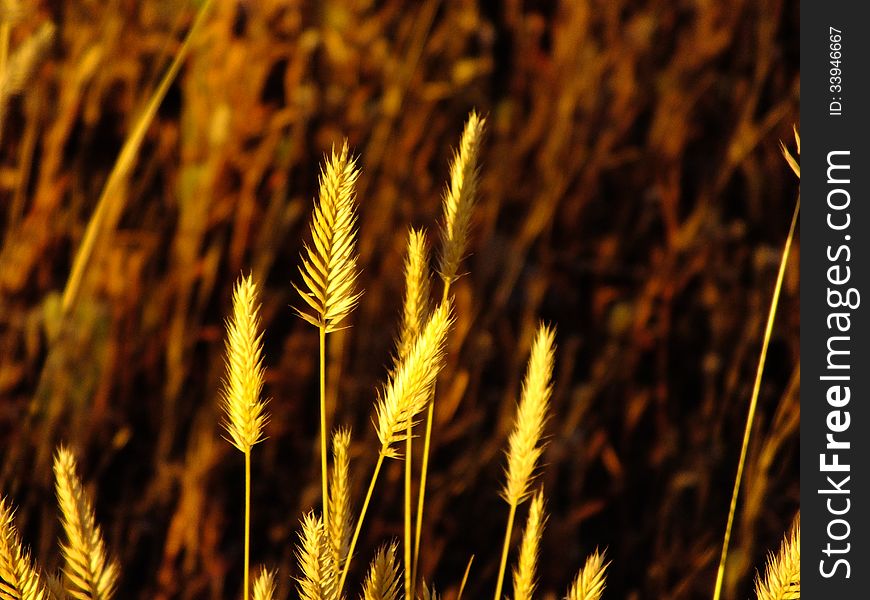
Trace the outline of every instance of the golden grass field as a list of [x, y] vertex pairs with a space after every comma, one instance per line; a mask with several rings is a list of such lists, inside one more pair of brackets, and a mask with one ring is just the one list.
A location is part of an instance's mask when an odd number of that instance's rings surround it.
[[[0, 598], [224, 599], [242, 596], [336, 600], [340, 596], [395, 600], [412, 587], [421, 600], [471, 598], [568, 600], [711, 598], [764, 334], [800, 182], [781, 153], [780, 140], [794, 154], [799, 101], [798, 3], [778, 0], [386, 1], [204, 0], [2, 0], [0, 12]], [[720, 597], [753, 598], [769, 552], [785, 545], [772, 573], [792, 572], [799, 543], [789, 532], [799, 507], [799, 236], [789, 249], [754, 416]], [[12, 589], [31, 563], [35, 559], [46, 595]], [[794, 589], [774, 576], [760, 586], [759, 598], [789, 598]], [[423, 519], [418, 506], [424, 462], [427, 469]], [[274, 572], [274, 596], [259, 571]]]

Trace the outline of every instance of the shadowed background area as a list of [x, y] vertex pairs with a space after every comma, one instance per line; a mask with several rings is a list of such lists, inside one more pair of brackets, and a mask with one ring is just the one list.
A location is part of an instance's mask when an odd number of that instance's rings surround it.
[[[50, 467], [55, 446], [65, 441], [77, 454], [110, 548], [123, 565], [119, 598], [229, 598], [240, 588], [243, 459], [220, 437], [218, 392], [223, 369], [223, 318], [229, 313], [232, 283], [243, 270], [261, 283], [270, 422], [253, 458], [252, 563], [278, 567], [281, 598], [288, 595], [295, 569], [292, 551], [302, 513], [319, 502], [317, 332], [292, 313], [298, 264], [323, 154], [346, 137], [359, 160], [361, 304], [349, 318], [350, 328], [330, 338], [330, 423], [353, 425], [352, 470], [356, 509], [377, 455], [372, 406], [390, 363], [402, 291], [401, 267], [409, 225], [425, 227], [435, 241], [451, 152], [472, 107], [487, 116], [478, 203], [464, 276], [455, 284], [457, 322], [439, 385], [420, 573], [451, 600], [471, 554], [476, 555], [466, 597], [491, 597], [508, 507], [499, 497], [505, 443], [532, 337], [539, 318], [558, 326], [555, 388], [542, 476], [550, 514], [540, 560], [540, 596], [561, 597], [586, 555], [600, 545], [612, 561], [605, 598], [695, 598], [710, 597], [766, 314], [798, 187], [778, 148], [798, 118], [798, 3], [773, 0], [396, 1], [221, 1], [209, 12], [126, 177], [113, 189], [76, 302], [64, 315], [60, 297], [118, 152], [192, 25], [196, 4], [169, 0], [3, 2], [8, 63], [0, 97], [0, 490], [18, 505], [17, 524], [42, 565], [56, 567], [59, 530]], [[798, 243], [786, 276], [748, 460], [724, 598], [748, 598], [756, 570], [785, 533], [798, 506], [799, 344]], [[375, 547], [402, 532], [402, 465], [391, 460], [379, 484], [350, 577], [351, 596]]]

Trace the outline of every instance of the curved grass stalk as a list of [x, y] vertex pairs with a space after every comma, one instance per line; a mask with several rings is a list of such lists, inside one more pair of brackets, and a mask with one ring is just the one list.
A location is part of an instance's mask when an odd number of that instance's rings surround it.
[[756, 411], [761, 382], [773, 328], [776, 311], [778, 305], [788, 259], [795, 234], [800, 207], [800, 197], [798, 197], [793, 214], [788, 235], [783, 248], [763, 338], [761, 350], [747, 415], [739, 460], [730, 502], [729, 511], [717, 573], [713, 596], [713, 600], [720, 600], [724, 579], [727, 558], [743, 473], [745, 466], [754, 418]]
[[394, 446], [404, 440], [407, 431], [430, 402], [435, 382], [444, 362], [445, 343], [447, 334], [453, 322], [451, 305], [447, 303], [439, 306], [434, 312], [423, 329], [406, 357], [391, 376], [389, 381], [382, 391], [376, 407], [375, 423], [381, 446], [375, 466], [347, 554], [348, 558], [341, 573], [338, 589], [340, 595], [347, 577], [351, 560], [384, 459], [401, 457]]
[[125, 141], [100, 195], [95, 210], [88, 223], [84, 237], [75, 256], [72, 268], [62, 296], [62, 313], [67, 316], [72, 312], [83, 282], [84, 277], [94, 252], [99, 235], [103, 232], [110, 210], [110, 202], [123, 203], [123, 196], [118, 193], [118, 187], [134, 166], [136, 155], [144, 139], [145, 135], [173, 81], [179, 72], [190, 50], [191, 41], [202, 26], [214, 0], [205, 0], [198, 11], [193, 24], [183, 42], [179, 51], [137, 120], [133, 129]]
[[460, 585], [457, 595], [456, 600], [461, 600], [469, 577], [474, 558], [474, 555], [471, 555], [468, 562], [462, 579]]
[[380, 452], [374, 469], [354, 532], [349, 546], [347, 558], [344, 566], [341, 571], [341, 575], [339, 579], [338, 585], [339, 595], [343, 589], [347, 576], [352, 556], [361, 531], [365, 516], [372, 497], [375, 486], [385, 458], [384, 451]]

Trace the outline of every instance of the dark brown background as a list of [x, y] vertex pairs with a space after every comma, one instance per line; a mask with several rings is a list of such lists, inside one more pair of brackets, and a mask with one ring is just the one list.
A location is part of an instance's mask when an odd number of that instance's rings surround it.
[[[124, 566], [119, 598], [234, 598], [241, 568], [242, 457], [220, 438], [217, 406], [223, 331], [233, 281], [243, 269], [262, 281], [271, 419], [267, 441], [254, 451], [253, 562], [279, 567], [282, 589], [289, 590], [298, 518], [318, 500], [316, 331], [292, 314], [296, 269], [322, 154], [346, 135], [360, 159], [362, 299], [349, 331], [333, 340], [331, 381], [341, 381], [334, 421], [353, 425], [357, 504], [373, 463], [372, 403], [389, 361], [402, 285], [400, 268], [408, 225], [425, 226], [435, 238], [448, 163], [468, 111], [475, 107], [489, 118], [482, 155], [480, 198], [466, 274], [456, 286], [458, 322], [439, 389], [434, 458], [424, 538], [423, 575], [451, 598], [470, 554], [476, 555], [467, 596], [491, 595], [507, 507], [498, 497], [505, 440], [534, 327], [540, 318], [558, 326], [557, 378], [543, 481], [551, 514], [541, 556], [541, 594], [561, 596], [587, 553], [600, 545], [612, 560], [606, 598], [704, 598], [711, 593], [763, 326], [798, 184], [779, 153], [798, 117], [798, 4], [775, 0], [518, 2], [220, 1], [150, 129], [129, 182], [112, 202], [114, 231], [101, 237], [75, 312], [60, 320], [57, 305], [83, 232], [121, 145], [191, 23], [193, 6], [164, 0], [26, 2], [11, 30], [13, 51], [48, 19], [58, 28], [22, 93], [8, 100], [0, 145], [0, 459], [0, 489], [19, 505], [18, 524], [43, 565], [57, 566], [57, 525], [50, 472], [50, 453], [61, 440], [74, 446], [111, 548]], [[735, 535], [726, 598], [746, 598], [766, 551], [775, 548], [798, 507], [798, 276], [795, 247], [768, 360]], [[378, 543], [401, 534], [401, 467], [396, 461], [382, 478], [351, 578], [351, 597], [362, 566]]]

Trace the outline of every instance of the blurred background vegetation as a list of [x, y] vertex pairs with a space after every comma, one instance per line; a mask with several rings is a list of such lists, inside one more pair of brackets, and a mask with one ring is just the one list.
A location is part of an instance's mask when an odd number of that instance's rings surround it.
[[[551, 515], [542, 550], [541, 590], [547, 599], [562, 593], [586, 554], [605, 545], [612, 561], [606, 598], [710, 597], [764, 320], [798, 185], [777, 147], [799, 117], [798, 3], [778, 0], [378, 1], [221, 0], [208, 14], [126, 177], [113, 189], [77, 301], [64, 314], [60, 298], [85, 231], [118, 153], [190, 28], [198, 5], [177, 0], [4, 1], [0, 155], [0, 489], [19, 505], [18, 523], [39, 560], [54, 568], [58, 531], [49, 460], [57, 442], [71, 443], [97, 499], [97, 514], [124, 572], [118, 598], [223, 598], [239, 590], [242, 461], [220, 437], [217, 393], [222, 372], [223, 326], [234, 278], [250, 269], [262, 284], [271, 419], [267, 441], [254, 454], [252, 562], [279, 567], [282, 590], [290, 589], [297, 518], [319, 499], [317, 447], [317, 336], [290, 309], [299, 254], [323, 153], [347, 136], [360, 161], [362, 300], [349, 329], [331, 343], [334, 423], [353, 424], [355, 487], [364, 485], [375, 457], [371, 405], [388, 366], [402, 289], [401, 264], [409, 224], [435, 231], [449, 160], [469, 109], [488, 115], [478, 208], [466, 276], [455, 285], [458, 321], [439, 391], [421, 570], [451, 599], [471, 553], [476, 556], [467, 594], [491, 594], [506, 510], [498, 496], [504, 444], [532, 334], [539, 318], [558, 325], [559, 356], [544, 478]], [[746, 598], [757, 567], [785, 532], [798, 506], [798, 244], [790, 262], [754, 431], [725, 596]], [[366, 558], [379, 542], [401, 533], [401, 462], [387, 469], [359, 550]]]

